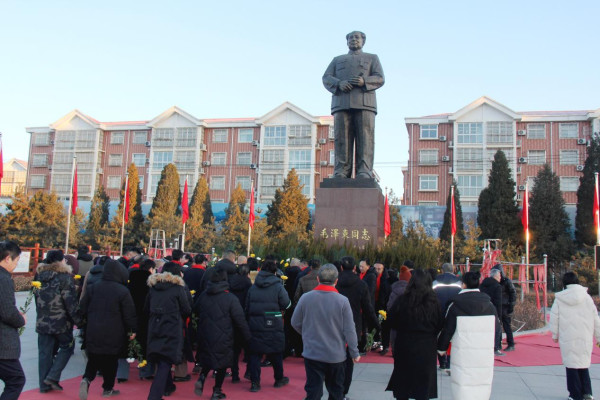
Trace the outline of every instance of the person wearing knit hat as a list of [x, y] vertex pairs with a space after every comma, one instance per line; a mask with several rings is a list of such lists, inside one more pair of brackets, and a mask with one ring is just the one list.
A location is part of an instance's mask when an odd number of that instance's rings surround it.
[[59, 262], [63, 260], [64, 258], [64, 254], [62, 250], [49, 250], [46, 255], [46, 257], [43, 261], [44, 264], [51, 264], [55, 262]]
[[399, 276], [399, 280], [402, 280], [407, 282], [410, 280], [411, 276], [411, 272], [407, 266], [403, 265], [400, 269]]
[[[447, 308], [451, 301], [462, 289], [462, 283], [460, 278], [454, 274], [454, 267], [449, 263], [444, 263], [441, 268], [443, 273], [439, 274], [433, 282], [433, 288], [438, 298], [443, 315], [445, 315]], [[438, 359], [441, 371], [442, 370], [449, 374], [450, 366], [450, 355], [438, 355]]]

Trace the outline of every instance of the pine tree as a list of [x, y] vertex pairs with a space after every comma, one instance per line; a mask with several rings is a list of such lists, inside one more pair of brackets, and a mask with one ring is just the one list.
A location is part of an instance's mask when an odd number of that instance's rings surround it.
[[277, 189], [272, 204], [268, 206], [267, 217], [267, 222], [269, 226], [269, 232], [272, 237], [282, 238], [290, 235], [294, 237], [298, 240], [303, 240], [309, 237], [307, 233], [310, 221], [310, 213], [308, 209], [308, 199], [303, 195], [302, 191], [303, 185], [300, 184], [296, 171], [293, 168], [288, 174], [284, 182], [282, 189]]
[[229, 204], [226, 210], [226, 217], [222, 223], [223, 231], [222, 229], [221, 246], [223, 249], [228, 248], [245, 253], [247, 245], [248, 231], [248, 218], [249, 214], [245, 212], [246, 200], [246, 193], [239, 183], [232, 193]]
[[189, 218], [186, 224], [186, 249], [196, 252], [209, 252], [214, 245], [216, 239], [215, 234], [214, 217], [213, 217], [208, 185], [205, 178], [201, 177], [197, 182], [193, 193], [189, 207]]
[[519, 218], [519, 209], [516, 202], [515, 181], [514, 181], [504, 152], [498, 150], [495, 155], [490, 173], [487, 187], [481, 193], [479, 197], [477, 222], [482, 232], [482, 238], [494, 238], [501, 239], [505, 241], [519, 241], [519, 235], [521, 226]]
[[575, 237], [579, 245], [595, 245], [597, 239], [594, 224], [593, 208], [595, 184], [595, 173], [600, 171], [600, 138], [596, 136], [592, 140], [590, 145], [587, 149], [587, 156], [584, 166], [583, 174], [580, 178], [580, 184], [577, 193], [577, 207], [575, 223]]
[[109, 208], [110, 200], [103, 186], [100, 184], [95, 193], [91, 203], [90, 212], [84, 237], [87, 245], [91, 245], [95, 249], [100, 249], [106, 245], [106, 239], [109, 217]]
[[123, 236], [123, 242], [124, 246], [141, 246], [148, 243], [148, 235], [147, 228], [144, 223], [144, 218], [141, 207], [142, 197], [141, 189], [139, 187], [139, 177], [137, 167], [132, 163], [127, 169], [128, 179], [124, 179], [122, 185], [120, 192], [120, 201], [115, 215], [110, 223], [111, 239], [111, 247], [116, 248], [120, 248], [120, 241], [123, 218], [125, 190], [125, 181], [127, 180], [128, 184], [128, 193], [130, 206], [128, 222], [124, 224], [125, 230]]
[[543, 254], [547, 254], [549, 262], [555, 265], [570, 258], [573, 248], [573, 243], [569, 235], [570, 225], [569, 219], [565, 209], [565, 203], [560, 190], [560, 182], [558, 177], [546, 163], [534, 179], [535, 185], [531, 192], [529, 207], [529, 221], [531, 236], [530, 241], [534, 246], [536, 258], [540, 263], [543, 258]]
[[[460, 191], [459, 191], [455, 181], [453, 181], [454, 188], [455, 217], [456, 216], [456, 230], [455, 240], [462, 241], [465, 239], [463, 215], [462, 214], [462, 208], [460, 200]], [[449, 242], [451, 241], [451, 217], [452, 213], [451, 208], [451, 188], [448, 193], [446, 208], [444, 215], [443, 225], [442, 225], [439, 236], [443, 240]]]
[[161, 174], [157, 189], [149, 215], [149, 224], [152, 229], [160, 229], [165, 231], [165, 236], [167, 241], [174, 239], [176, 235], [182, 231], [182, 227], [181, 220], [178, 216], [181, 202], [181, 194], [179, 182], [179, 175], [174, 164], [171, 163], [165, 166]]

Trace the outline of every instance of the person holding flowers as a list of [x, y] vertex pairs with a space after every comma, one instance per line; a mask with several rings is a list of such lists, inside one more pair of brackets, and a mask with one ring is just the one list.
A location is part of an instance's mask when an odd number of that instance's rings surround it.
[[8, 400], [18, 400], [26, 381], [25, 375], [19, 360], [21, 350], [18, 329], [26, 325], [26, 316], [17, 309], [14, 294], [14, 283], [11, 276], [19, 261], [21, 250], [16, 243], [9, 241], [1, 241], [0, 246], [0, 378], [4, 383], [4, 391], [0, 394], [0, 398]]
[[36, 309], [37, 313], [36, 324], [36, 331], [38, 335], [38, 364], [40, 392], [44, 393], [54, 390], [64, 390], [59, 383], [61, 374], [74, 352], [73, 325], [81, 326], [81, 319], [78, 312], [78, 296], [72, 272], [72, 267], [67, 264], [62, 250], [50, 250], [43, 262], [38, 265], [36, 273], [37, 281], [41, 282], [41, 287], [35, 291]]

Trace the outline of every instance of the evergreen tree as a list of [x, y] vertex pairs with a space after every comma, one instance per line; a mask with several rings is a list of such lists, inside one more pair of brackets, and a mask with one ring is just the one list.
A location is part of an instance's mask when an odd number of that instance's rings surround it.
[[519, 218], [519, 209], [516, 202], [515, 182], [512, 177], [511, 170], [508, 165], [506, 157], [503, 151], [499, 150], [495, 154], [490, 173], [487, 187], [481, 193], [479, 197], [477, 222], [482, 232], [482, 238], [494, 238], [501, 239], [505, 241], [519, 241], [521, 226]]
[[[465, 238], [463, 217], [462, 212], [462, 208], [460, 200], [460, 193], [455, 181], [453, 181], [454, 188], [455, 217], [456, 216], [456, 230], [455, 240], [459, 241], [463, 241]], [[443, 224], [440, 231], [440, 239], [449, 242], [451, 241], [451, 217], [452, 213], [451, 208], [451, 188], [448, 193], [446, 209], [444, 216]]]
[[570, 258], [573, 248], [573, 243], [569, 235], [570, 225], [569, 219], [565, 209], [565, 203], [560, 190], [560, 184], [558, 176], [549, 167], [546, 163], [535, 178], [535, 185], [531, 192], [529, 207], [529, 221], [531, 236], [530, 240], [534, 247], [534, 251], [538, 261], [542, 262], [543, 254], [547, 254], [549, 262], [554, 265]]
[[181, 194], [179, 182], [179, 175], [174, 164], [170, 163], [163, 168], [151, 209], [148, 218], [151, 229], [160, 229], [165, 231], [165, 236], [167, 241], [172, 240], [176, 235], [182, 231], [181, 219], [178, 217], [181, 200]]
[[577, 193], [577, 207], [575, 223], [575, 237], [579, 245], [587, 245], [592, 246], [596, 244], [596, 234], [594, 226], [593, 205], [594, 201], [595, 179], [595, 173], [600, 171], [600, 138], [596, 136], [592, 139], [590, 146], [587, 149], [587, 156], [584, 166], [583, 174], [580, 178], [580, 184]]
[[120, 248], [121, 231], [122, 227], [125, 195], [125, 181], [127, 180], [128, 184], [129, 208], [129, 215], [128, 222], [125, 223], [125, 230], [123, 236], [124, 246], [140, 246], [148, 243], [148, 233], [144, 222], [144, 218], [141, 207], [142, 197], [141, 189], [139, 187], [139, 177], [137, 167], [132, 163], [127, 169], [128, 179], [123, 179], [122, 186], [120, 192], [120, 201], [115, 215], [110, 223], [111, 239], [110, 241], [113, 248]]
[[303, 185], [300, 184], [296, 171], [292, 168], [289, 172], [284, 182], [282, 189], [277, 189], [272, 204], [268, 206], [267, 217], [267, 222], [269, 226], [269, 232], [272, 237], [282, 238], [290, 235], [294, 237], [298, 240], [307, 238], [310, 219], [310, 213], [308, 209], [308, 199], [302, 194]]
[[91, 203], [90, 213], [89, 216], [84, 237], [87, 245], [91, 245], [95, 249], [100, 249], [106, 245], [106, 239], [109, 217], [109, 198], [103, 186], [100, 184], [95, 193]]
[[205, 178], [201, 177], [197, 182], [193, 193], [189, 207], [189, 218], [186, 224], [186, 249], [196, 252], [209, 252], [214, 245], [216, 239], [215, 234], [214, 218], [212, 212], [208, 185]]
[[245, 253], [247, 245], [248, 233], [248, 218], [249, 214], [245, 212], [246, 200], [246, 193], [239, 183], [232, 193], [229, 204], [226, 210], [226, 216], [222, 224], [223, 228], [222, 232], [221, 243], [223, 249], [230, 248], [240, 252]]

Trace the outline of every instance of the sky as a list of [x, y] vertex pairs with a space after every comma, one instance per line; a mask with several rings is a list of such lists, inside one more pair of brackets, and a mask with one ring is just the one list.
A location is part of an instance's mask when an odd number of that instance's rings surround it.
[[366, 33], [365, 52], [378, 54], [385, 74], [385, 85], [377, 91], [378, 111], [376, 122], [375, 169], [381, 179], [380, 185], [402, 194], [402, 166], [408, 163], [408, 136], [403, 118], [457, 111], [485, 94], [515, 111], [556, 110], [591, 110], [600, 108], [600, 54], [598, 50], [600, 1], [412, 1], [271, 1], [121, 1], [0, 0], [0, 123], [5, 161], [13, 157], [27, 160], [30, 139], [25, 127], [48, 126], [75, 108], [100, 121], [150, 120], [175, 104], [198, 118], [261, 117], [287, 100], [314, 116], [330, 115], [330, 96], [321, 83], [322, 74], [333, 57], [347, 52], [345, 34], [357, 29]]

